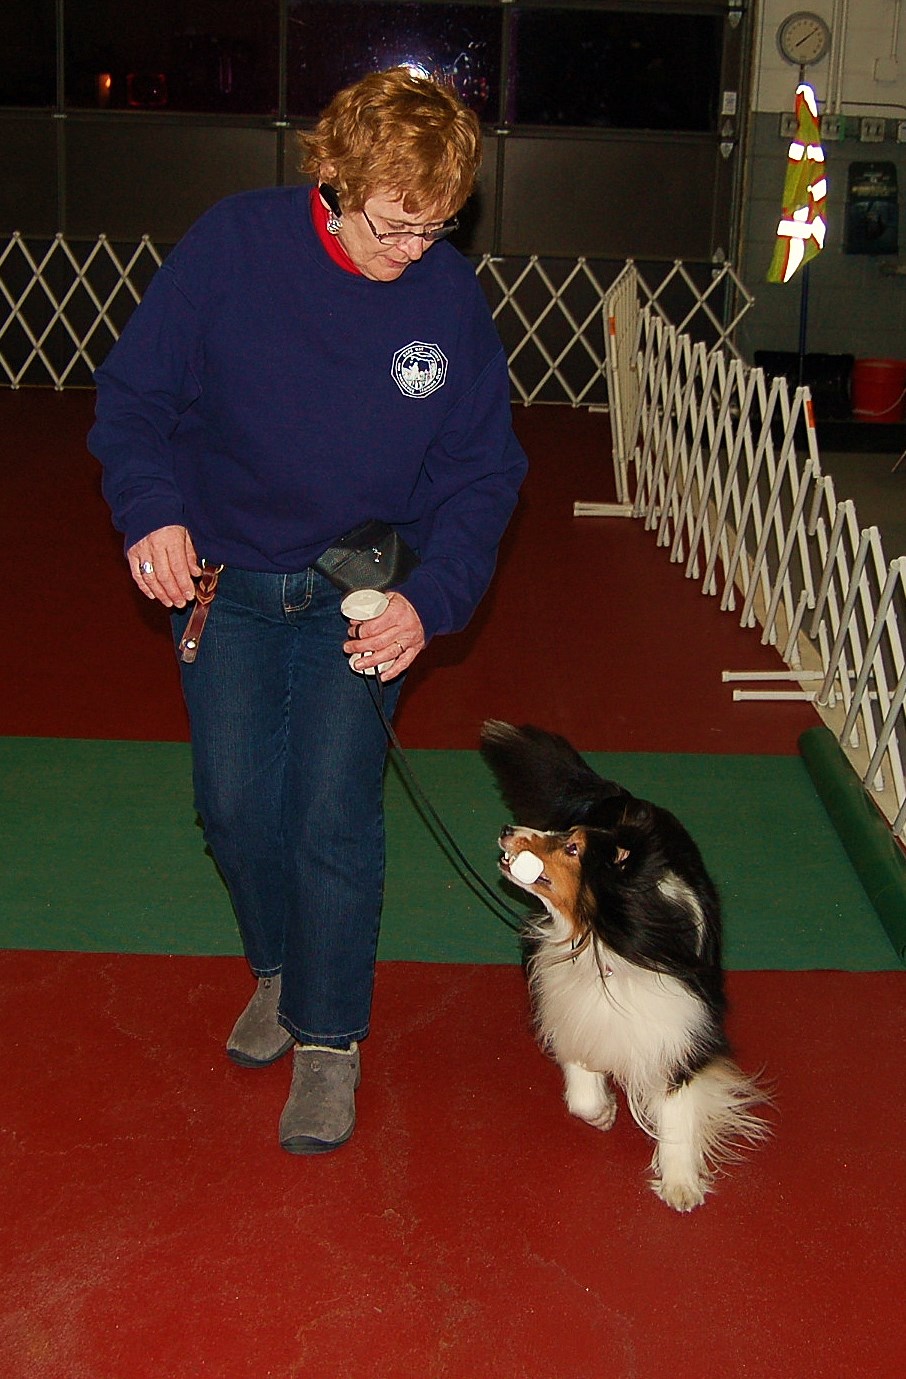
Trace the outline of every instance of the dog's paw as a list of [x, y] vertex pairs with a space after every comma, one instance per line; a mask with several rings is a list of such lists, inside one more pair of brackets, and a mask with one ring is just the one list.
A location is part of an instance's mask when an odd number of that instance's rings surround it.
[[584, 1069], [581, 1078], [574, 1073], [567, 1079], [566, 1104], [571, 1114], [597, 1129], [607, 1132], [613, 1125], [617, 1115], [617, 1099], [601, 1075], [585, 1073]]
[[609, 1130], [615, 1121], [617, 1109], [616, 1098], [604, 1075], [579, 1064], [565, 1063], [562, 1067], [564, 1078], [564, 1094], [567, 1107], [571, 1114], [600, 1130]]
[[704, 1204], [706, 1195], [706, 1185], [699, 1179], [675, 1179], [667, 1180], [655, 1179], [651, 1185], [656, 1195], [671, 1208], [679, 1212], [689, 1212]]
[[576, 1113], [591, 1126], [602, 1131], [609, 1131], [614, 1124], [617, 1116], [617, 1101], [615, 1097], [611, 1097], [598, 1111], [587, 1114]]

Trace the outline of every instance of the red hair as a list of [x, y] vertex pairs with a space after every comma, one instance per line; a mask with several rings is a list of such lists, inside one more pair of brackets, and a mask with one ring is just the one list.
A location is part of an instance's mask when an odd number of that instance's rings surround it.
[[314, 130], [301, 133], [302, 171], [336, 187], [343, 210], [360, 211], [368, 197], [378, 192], [401, 200], [407, 214], [424, 213], [434, 219], [444, 219], [458, 211], [471, 193], [481, 159], [481, 133], [478, 118], [449, 90], [426, 78], [413, 76], [405, 67], [369, 75], [338, 93], [323, 112]]

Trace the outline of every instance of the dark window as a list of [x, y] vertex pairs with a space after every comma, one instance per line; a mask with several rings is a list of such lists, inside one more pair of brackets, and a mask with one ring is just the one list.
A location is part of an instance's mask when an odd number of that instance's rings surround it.
[[125, 4], [120, 0], [66, 0], [66, 104], [73, 107], [250, 114], [276, 112], [278, 93], [279, 34], [278, 0], [143, 0], [136, 4]]
[[0, 6], [0, 106], [49, 107], [56, 103], [56, 74], [55, 65], [56, 31], [54, 0], [30, 0], [26, 3], [12, 4], [8, 2]]
[[[448, 81], [485, 122], [556, 127], [714, 131], [718, 107], [724, 15], [714, 13], [680, 13], [681, 0], [672, 8], [631, 10], [554, 0], [444, 2], [437, 0], [167, 0], [66, 0], [64, 11], [65, 104], [74, 108], [263, 115], [280, 113], [280, 63], [286, 61], [286, 113], [297, 118], [314, 119], [338, 89], [368, 72], [403, 64]], [[0, 106], [52, 106], [56, 101], [55, 0], [0, 1]], [[286, 49], [281, 51], [280, 14], [286, 7]]]
[[501, 10], [499, 5], [421, 4], [311, 3], [302, 0], [291, 0], [289, 7], [288, 68], [288, 114], [298, 117], [316, 117], [337, 91], [370, 72], [401, 65], [451, 82], [459, 95], [483, 120], [497, 121], [501, 51]]
[[723, 20], [716, 16], [586, 10], [513, 9], [507, 120], [514, 123], [550, 126], [599, 127], [680, 131], [709, 131], [716, 128]]

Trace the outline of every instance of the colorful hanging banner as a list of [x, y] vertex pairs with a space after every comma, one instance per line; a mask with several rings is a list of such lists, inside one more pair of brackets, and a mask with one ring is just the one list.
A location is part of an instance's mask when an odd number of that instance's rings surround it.
[[825, 169], [825, 154], [820, 141], [820, 121], [815, 93], [810, 85], [802, 82], [797, 89], [795, 109], [797, 129], [789, 148], [781, 217], [777, 229], [777, 238], [767, 280], [778, 283], [789, 282], [798, 268], [816, 256], [824, 246], [826, 234], [826, 207], [827, 185]]

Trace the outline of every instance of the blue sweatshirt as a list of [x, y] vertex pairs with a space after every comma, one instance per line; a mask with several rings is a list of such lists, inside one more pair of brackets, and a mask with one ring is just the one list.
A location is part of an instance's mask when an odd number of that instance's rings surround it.
[[421, 617], [426, 637], [464, 627], [491, 580], [498, 546], [526, 471], [526, 459], [513, 433], [505, 355], [471, 265], [446, 241], [435, 245], [391, 284], [348, 273], [328, 257], [312, 223], [308, 187], [267, 189], [230, 197], [207, 212], [168, 256], [96, 377], [99, 401], [88, 444], [103, 466], [103, 491], [127, 548], [154, 530], [173, 523], [187, 526], [200, 558], [246, 569], [292, 574], [305, 568], [343, 533], [369, 518], [387, 520], [420, 551], [422, 563], [400, 588]]

